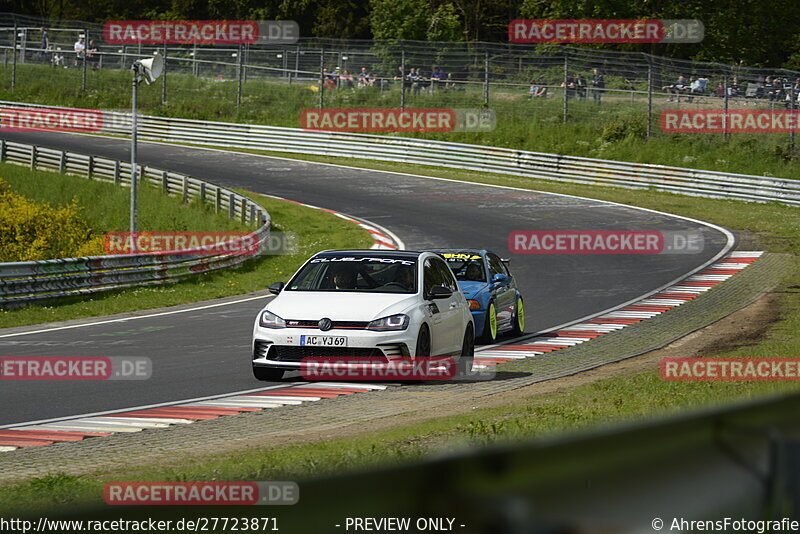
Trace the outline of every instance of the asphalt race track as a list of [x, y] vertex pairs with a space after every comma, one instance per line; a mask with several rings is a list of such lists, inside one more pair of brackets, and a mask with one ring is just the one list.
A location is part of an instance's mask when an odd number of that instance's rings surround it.
[[[145, 143], [139, 143], [139, 163], [193, 175], [228, 187], [237, 187], [312, 204], [370, 220], [397, 234], [410, 250], [437, 247], [473, 247], [494, 249], [500, 256], [512, 258], [511, 268], [526, 299], [527, 332], [539, 331], [608, 309], [663, 286], [711, 259], [727, 245], [727, 236], [715, 228], [666, 215], [597, 201], [555, 195], [248, 155]], [[260, 299], [235, 304], [127, 321], [21, 335], [0, 331], [0, 356], [147, 356], [153, 360], [153, 378], [145, 381], [3, 381], [0, 390], [0, 425], [167, 402], [266, 386], [251, 376], [249, 351], [252, 321], [264, 301]], [[702, 232], [705, 248], [697, 254], [565, 255], [511, 255], [507, 247], [508, 233], [517, 230], [658, 230]], [[4, 139], [125, 160], [129, 158], [129, 140], [49, 133], [3, 133]], [[276, 280], [264, 278], [265, 287]]]

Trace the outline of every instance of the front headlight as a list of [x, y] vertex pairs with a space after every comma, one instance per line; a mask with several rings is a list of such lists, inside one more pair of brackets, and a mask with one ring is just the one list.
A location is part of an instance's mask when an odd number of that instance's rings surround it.
[[409, 317], [404, 314], [397, 314], [395, 315], [389, 316], [374, 320], [367, 325], [367, 330], [380, 331], [399, 331], [407, 329], [409, 322]]
[[259, 326], [267, 328], [285, 328], [286, 324], [285, 320], [278, 316], [266, 310], [261, 313], [259, 320]]

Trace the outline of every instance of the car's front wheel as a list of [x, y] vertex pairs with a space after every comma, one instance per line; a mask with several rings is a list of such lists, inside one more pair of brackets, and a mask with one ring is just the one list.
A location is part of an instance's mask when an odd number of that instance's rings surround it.
[[470, 324], [465, 332], [464, 338], [462, 343], [462, 347], [457, 367], [458, 376], [463, 377], [467, 376], [472, 370], [474, 359], [474, 342], [475, 340], [473, 328]]
[[253, 366], [253, 374], [255, 378], [261, 381], [280, 381], [283, 377], [284, 373], [284, 369], [265, 367]]
[[525, 321], [524, 308], [524, 304], [522, 299], [518, 297], [516, 304], [516, 311], [513, 317], [512, 322], [512, 334], [516, 336], [521, 335], [524, 331]]
[[494, 302], [490, 302], [487, 309], [483, 331], [481, 338], [481, 341], [486, 344], [494, 344], [497, 339], [497, 329], [498, 331], [496, 308]]
[[430, 334], [429, 330], [427, 326], [423, 324], [420, 329], [416, 345], [415, 354], [415, 358], [424, 357], [430, 357], [431, 353], [431, 341]]

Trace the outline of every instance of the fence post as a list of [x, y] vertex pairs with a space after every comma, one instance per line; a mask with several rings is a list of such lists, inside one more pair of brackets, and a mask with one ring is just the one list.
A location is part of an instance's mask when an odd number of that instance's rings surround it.
[[564, 89], [563, 112], [563, 123], [566, 123], [568, 119], [568, 93], [569, 91], [567, 82], [568, 78], [568, 70], [569, 66], [568, 61], [568, 52], [566, 48], [562, 48], [564, 55], [564, 70], [563, 85]]
[[88, 158], [87, 179], [91, 180], [92, 178], [94, 163], [94, 157], [90, 155]]
[[237, 59], [237, 85], [236, 106], [238, 110], [241, 105], [242, 87], [243, 79], [243, 46], [240, 44], [238, 48]]
[[163, 65], [162, 82], [162, 87], [161, 104], [162, 106], [166, 105], [167, 95], [167, 70], [168, 72], [167, 63], [167, 44], [165, 43], [163, 47], [163, 57], [164, 61]]
[[[121, 180], [120, 171], [120, 163], [117, 159], [114, 162], [114, 177], [113, 175], [114, 183], [115, 185], [119, 185]], [[62, 162], [64, 154], [62, 151]]]
[[12, 62], [11, 88], [14, 91], [16, 84], [17, 58], [17, 39], [18, 27], [15, 21], [13, 32]]
[[400, 82], [401, 86], [401, 97], [400, 106], [401, 110], [405, 110], [405, 53], [404, 48], [401, 52], [401, 72], [400, 74], [401, 78]]
[[647, 139], [650, 139], [652, 132], [652, 85], [653, 87], [652, 78], [652, 66], [650, 58], [648, 56], [647, 84]]
[[0, 139], [0, 162], [4, 162], [6, 158], [6, 140], [4, 139]]
[[89, 38], [88, 29], [85, 27], [83, 31], [84, 35], [84, 44], [85, 46], [83, 54], [82, 75], [82, 82], [81, 89], [84, 93], [86, 91], [87, 73], [88, 54], [89, 42]]
[[37, 147], [34, 145], [31, 146], [30, 161], [30, 168], [31, 170], [35, 170], [36, 168], [37, 154]]
[[723, 128], [723, 137], [724, 141], [727, 141], [729, 136], [729, 119], [728, 110], [729, 106], [728, 89], [728, 78], [726, 74], [723, 79], [723, 86], [724, 94], [723, 101], [724, 105]]
[[243, 197], [240, 202], [241, 214], [241, 222], [244, 224], [248, 223], [247, 222], [247, 200]]
[[215, 192], [215, 212], [218, 213], [221, 211], [221, 189], [218, 187], [216, 187]]
[[320, 51], [319, 74], [319, 96], [318, 109], [323, 109], [324, 105], [324, 82], [325, 84], [324, 75], [324, 46], [321, 46]]
[[168, 175], [167, 171], [162, 171], [161, 175], [162, 183], [162, 190], [163, 194], [168, 195], [169, 191], [169, 186]]
[[228, 207], [228, 216], [229, 220], [230, 220], [234, 219], [235, 215], [235, 198], [234, 193], [230, 193], [229, 195], [228, 202], [229, 206]]
[[484, 107], [488, 109], [489, 101], [489, 51], [485, 51], [484, 78]]
[[67, 161], [68, 157], [66, 151], [62, 151], [60, 152], [59, 163], [59, 173], [64, 174], [66, 173], [67, 167]]
[[193, 46], [193, 55], [192, 53], [193, 61], [192, 66], [193, 76], [196, 77], [198, 76], [198, 58], [197, 43], [195, 42]]
[[243, 52], [244, 55], [242, 61], [242, 78], [244, 84], [247, 80], [247, 64], [249, 60], [249, 44], [243, 44], [244, 49]]
[[185, 175], [183, 176], [182, 185], [182, 203], [185, 203], [184, 204], [188, 202], [189, 194], [189, 177]]
[[206, 185], [204, 181], [201, 181], [199, 185], [199, 192], [200, 206], [205, 209], [206, 197]]

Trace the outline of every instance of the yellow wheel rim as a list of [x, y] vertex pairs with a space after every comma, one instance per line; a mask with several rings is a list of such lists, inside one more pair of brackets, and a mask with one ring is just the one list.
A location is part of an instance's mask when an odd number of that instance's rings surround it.
[[493, 339], [496, 338], [497, 332], [497, 320], [495, 308], [494, 304], [490, 304], [488, 311], [489, 315], [489, 323], [491, 336]]
[[523, 301], [518, 299], [517, 306], [517, 317], [518, 329], [523, 332], [525, 323], [524, 308]]

